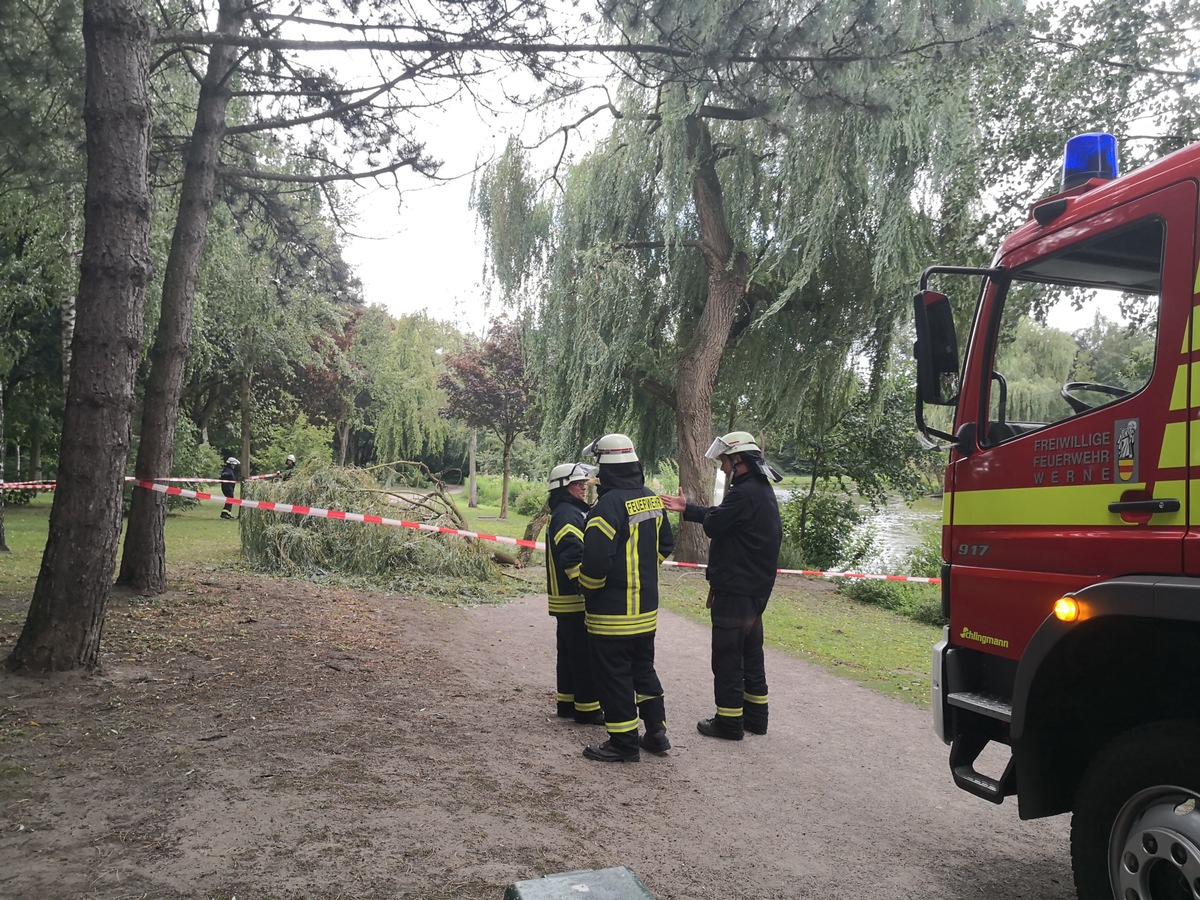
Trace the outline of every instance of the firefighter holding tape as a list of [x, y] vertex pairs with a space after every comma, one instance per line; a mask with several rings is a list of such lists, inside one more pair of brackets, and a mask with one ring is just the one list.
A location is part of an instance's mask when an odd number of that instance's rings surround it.
[[585, 618], [584, 600], [578, 585], [586, 516], [590, 508], [585, 499], [588, 479], [595, 473], [595, 467], [580, 463], [566, 463], [553, 467], [549, 477], [549, 504], [551, 516], [546, 535], [546, 565], [549, 614], [556, 619], [556, 662], [557, 714], [559, 718], [573, 718], [579, 724], [605, 724], [592, 675]]
[[[583, 454], [594, 456], [599, 466], [598, 500], [587, 516], [578, 582], [585, 598], [585, 618], [599, 699], [603, 708], [608, 740], [597, 746], [587, 746], [583, 752], [588, 759], [605, 762], [637, 762], [642, 749], [662, 754], [671, 748], [667, 737], [663, 690], [653, 663], [658, 610], [658, 571], [660, 563], [674, 550], [674, 536], [661, 499], [645, 485], [642, 468], [631, 440], [623, 434], [607, 434], [584, 448]], [[645, 734], [639, 739], [639, 716], [645, 725]]]
[[679, 496], [662, 496], [666, 509], [683, 513], [683, 520], [701, 523], [711, 542], [706, 576], [710, 585], [709, 599], [712, 627], [712, 661], [716, 715], [697, 723], [698, 732], [706, 736], [742, 741], [745, 731], [765, 735], [768, 723], [768, 691], [765, 671], [762, 616], [774, 585], [782, 536], [780, 514], [771, 481], [782, 480], [765, 462], [760, 446], [749, 432], [732, 432], [714, 440], [705, 457], [719, 462], [728, 487], [720, 505], [710, 508], [686, 502], [681, 489]]

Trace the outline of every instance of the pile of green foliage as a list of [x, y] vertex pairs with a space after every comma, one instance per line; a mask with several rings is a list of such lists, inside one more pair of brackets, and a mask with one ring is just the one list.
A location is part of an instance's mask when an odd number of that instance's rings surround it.
[[[259, 570], [301, 577], [347, 577], [387, 589], [482, 599], [498, 590], [499, 572], [488, 549], [468, 539], [404, 528], [243, 508], [241, 514], [241, 545], [247, 561]], [[437, 492], [389, 494], [370, 473], [360, 469], [313, 463], [299, 466], [287, 480], [248, 482], [246, 498], [361, 513], [456, 528], [463, 526], [450, 500]]]

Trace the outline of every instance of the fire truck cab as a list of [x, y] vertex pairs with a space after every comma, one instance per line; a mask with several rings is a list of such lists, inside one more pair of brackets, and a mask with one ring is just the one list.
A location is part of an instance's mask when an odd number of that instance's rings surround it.
[[[1115, 141], [1095, 133], [1068, 141], [1061, 192], [1033, 206], [1029, 220], [1005, 240], [989, 268], [934, 266], [924, 271], [915, 301], [918, 430], [950, 449], [944, 481], [942, 603], [949, 624], [933, 655], [932, 704], [936, 730], [948, 745], [951, 774], [958, 787], [997, 804], [1015, 794], [1022, 819], [1071, 812], [1071, 865], [1080, 900], [1193, 900], [1200, 897], [1200, 463], [1200, 323], [1195, 322], [1200, 282], [1197, 207], [1200, 143], [1117, 178]], [[1002, 761], [986, 773], [975, 769], [988, 745]], [[954, 320], [975, 299], [973, 322]]]

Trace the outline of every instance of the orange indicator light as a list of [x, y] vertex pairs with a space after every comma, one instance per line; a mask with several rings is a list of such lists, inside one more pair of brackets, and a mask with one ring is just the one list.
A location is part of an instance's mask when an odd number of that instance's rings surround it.
[[1053, 612], [1055, 617], [1064, 622], [1073, 622], [1078, 619], [1080, 611], [1078, 602], [1074, 599], [1069, 597], [1061, 597], [1054, 603]]

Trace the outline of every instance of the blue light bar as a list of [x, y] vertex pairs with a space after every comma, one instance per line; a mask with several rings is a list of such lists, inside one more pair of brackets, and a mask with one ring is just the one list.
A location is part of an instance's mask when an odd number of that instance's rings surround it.
[[1065, 144], [1061, 189], [1065, 191], [1083, 184], [1093, 178], [1109, 180], [1117, 178], [1118, 173], [1116, 140], [1112, 135], [1105, 133], [1087, 133], [1070, 138]]

